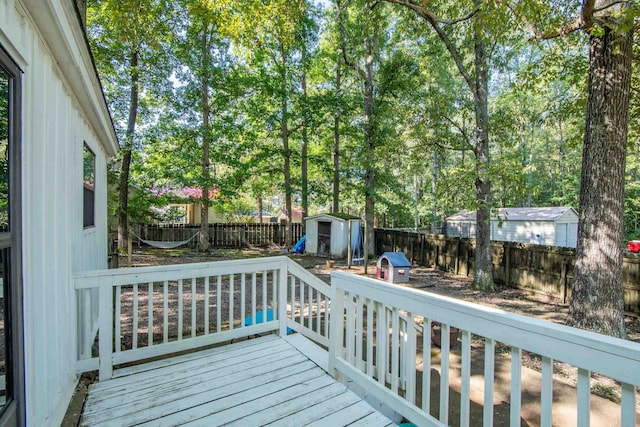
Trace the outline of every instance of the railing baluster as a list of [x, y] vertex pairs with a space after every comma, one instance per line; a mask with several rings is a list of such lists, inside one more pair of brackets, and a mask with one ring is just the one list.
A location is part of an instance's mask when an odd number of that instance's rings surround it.
[[273, 279], [271, 284], [272, 290], [272, 304], [274, 315], [274, 320], [279, 319], [278, 315], [279, 311], [278, 302], [278, 287], [280, 270], [272, 269], [272, 275]]
[[416, 334], [415, 323], [413, 318], [413, 314], [410, 311], [407, 315], [408, 319], [406, 323], [406, 336], [405, 355], [402, 355], [402, 358], [405, 362], [404, 378], [406, 382], [405, 389], [405, 399], [409, 401], [410, 403], [415, 404], [416, 394], [416, 353], [417, 349], [416, 340], [417, 339]]
[[431, 319], [426, 319], [425, 317], [423, 325], [423, 365], [422, 388], [422, 400], [421, 404], [422, 410], [428, 414], [430, 414], [430, 409], [431, 401], [430, 403], [431, 387], [431, 336], [432, 324]]
[[252, 305], [251, 309], [252, 325], [256, 325], [256, 301], [257, 295], [256, 286], [257, 280], [256, 276], [256, 272], [252, 272], [251, 289], [251, 301]]
[[229, 277], [229, 316], [228, 320], [229, 324], [229, 330], [233, 330], [235, 313], [234, 312], [234, 292], [235, 294], [234, 283], [235, 279], [234, 274], [230, 274]]
[[178, 341], [182, 340], [183, 336], [183, 279], [179, 279], [178, 282]]
[[[263, 322], [267, 321], [267, 300], [268, 278], [268, 273], [265, 269], [265, 271], [263, 271], [262, 294], [262, 302]], [[272, 272], [272, 277], [273, 281], [275, 281], [275, 277]]]
[[321, 327], [321, 302], [322, 296], [320, 291], [316, 289], [316, 325], [315, 332], [319, 334], [323, 333], [322, 332]]
[[291, 275], [289, 280], [290, 284], [290, 301], [291, 305], [290, 310], [290, 316], [293, 321], [297, 320], [296, 319], [295, 313], [297, 305], [295, 288], [296, 280], [295, 276]]
[[168, 305], [169, 307], [168, 300], [169, 296], [168, 287], [168, 282], [166, 279], [163, 283], [163, 343], [168, 343], [169, 325], [168, 316], [169, 312]]
[[461, 385], [460, 418], [460, 427], [468, 427], [470, 420], [470, 388], [471, 366], [471, 333], [464, 329], [461, 334]]
[[133, 312], [132, 313], [133, 317], [132, 324], [132, 349], [138, 349], [138, 284], [133, 284], [133, 301], [132, 308]]
[[305, 283], [304, 281], [300, 279], [299, 284], [300, 282], [300, 320], [299, 322], [303, 327], [305, 323]]
[[307, 286], [308, 290], [308, 303], [309, 309], [308, 316], [307, 321], [308, 319], [308, 323], [307, 327], [312, 330], [313, 328], [313, 303], [314, 305], [313, 296], [313, 290], [312, 286], [309, 285]]
[[208, 275], [204, 277], [204, 285], [203, 283], [204, 291], [204, 321], [203, 319], [204, 325], [204, 335], [209, 335], [210, 319], [209, 305], [210, 292], [209, 285], [210, 287], [209, 281], [209, 277]]
[[621, 398], [621, 426], [626, 427], [632, 427], [636, 425], [635, 421], [636, 419], [636, 388], [634, 385], [626, 383], [622, 383]]
[[553, 361], [551, 358], [543, 356], [542, 359], [542, 374], [541, 397], [541, 416], [540, 423], [542, 427], [551, 427], [552, 423], [552, 419], [553, 379], [552, 377], [553, 373]]
[[399, 383], [399, 346], [400, 348], [399, 337], [400, 328], [399, 313], [397, 307], [392, 307], [392, 326], [391, 335], [392, 333], [391, 342], [391, 389], [393, 393], [398, 393]]
[[511, 347], [511, 382], [510, 405], [510, 426], [520, 427], [521, 421], [521, 388], [522, 384], [521, 379], [522, 353], [522, 349], [515, 347]]
[[353, 300], [354, 297], [351, 293], [345, 292], [346, 318], [346, 359], [350, 365], [355, 365], [355, 354], [354, 350], [355, 336], [355, 303]]
[[373, 318], [374, 312], [374, 304], [376, 303], [369, 299], [366, 300], [367, 314], [367, 320], [366, 324], [367, 334], [367, 350], [366, 348], [367, 356], [367, 373], [370, 377], [374, 377], [374, 362], [373, 358], [374, 346], [373, 334], [374, 328]]
[[590, 423], [590, 371], [580, 368], [579, 367], [578, 373], [577, 410], [577, 425], [581, 427], [589, 427]]
[[153, 281], [148, 284], [148, 346], [153, 346]]
[[241, 296], [240, 313], [241, 311], [240, 320], [240, 327], [244, 327], [244, 320], [243, 320], [246, 316], [246, 305], [245, 307], [246, 301], [246, 280], [245, 273], [241, 273]]
[[222, 311], [221, 307], [222, 303], [222, 279], [221, 275], [217, 275], [216, 294], [216, 333], [220, 333], [221, 331], [222, 320], [221, 322], [222, 315]]
[[386, 377], [388, 370], [387, 362], [388, 352], [388, 333], [387, 310], [386, 306], [382, 303], [378, 303], [377, 318], [377, 357], [376, 361], [378, 369], [378, 381], [383, 387], [386, 383]]
[[493, 402], [495, 367], [495, 340], [489, 338], [485, 338], [485, 352], [484, 375], [484, 400], [483, 421], [484, 425], [490, 426], [493, 425]]
[[192, 338], [196, 336], [197, 329], [196, 325], [197, 311], [197, 285], [195, 276], [194, 278], [191, 278], [191, 336]]
[[119, 285], [114, 288], [115, 296], [114, 294], [115, 302], [115, 314], [114, 318], [115, 328], [114, 334], [115, 344], [114, 352], [120, 352], [122, 344], [121, 341], [121, 286]]
[[360, 369], [364, 371], [363, 365], [363, 353], [362, 342], [364, 333], [363, 322], [363, 303], [361, 295], [356, 295], [356, 333], [355, 337], [356, 341], [356, 366]]
[[[443, 424], [448, 425], [449, 399], [449, 387], [450, 381], [449, 368], [450, 362], [449, 358], [450, 348], [450, 325], [441, 322], [440, 326], [441, 358], [440, 364], [441, 366], [440, 379], [440, 420]], [[489, 426], [493, 424], [485, 424]]]

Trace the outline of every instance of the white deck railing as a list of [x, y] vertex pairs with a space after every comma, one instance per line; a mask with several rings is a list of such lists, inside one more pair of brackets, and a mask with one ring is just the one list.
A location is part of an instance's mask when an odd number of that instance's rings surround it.
[[[358, 384], [366, 391], [418, 425], [448, 425], [450, 398], [450, 329], [456, 327], [461, 333], [460, 406], [460, 426], [470, 425], [472, 340], [484, 342], [483, 426], [494, 425], [494, 382], [496, 363], [496, 343], [502, 343], [510, 347], [511, 361], [510, 426], [520, 426], [522, 384], [521, 380], [522, 352], [527, 351], [541, 356], [542, 372], [540, 407], [540, 426], [552, 426], [553, 374], [553, 360], [565, 362], [578, 368], [577, 409], [577, 426], [588, 426], [590, 417], [590, 373], [598, 373], [619, 381], [621, 389], [621, 426], [635, 426], [636, 412], [636, 387], [640, 386], [640, 344], [613, 338], [440, 296], [335, 271], [331, 279], [332, 303], [329, 369], [337, 376], [345, 376]], [[441, 332], [440, 377], [438, 419], [432, 416], [431, 400], [432, 326], [438, 322]]]
[[[329, 343], [329, 286], [285, 256], [244, 260], [107, 270], [79, 273], [75, 277], [78, 311], [78, 373], [98, 369], [101, 381], [112, 378], [114, 366], [272, 331], [285, 335], [289, 329], [298, 332], [327, 347]], [[93, 348], [97, 329], [99, 330], [98, 357]]]
[[[417, 425], [448, 425], [452, 382], [456, 381], [460, 396], [460, 425], [470, 425], [472, 385], [481, 376], [483, 403], [483, 425], [494, 425], [496, 349], [508, 348], [511, 358], [510, 365], [510, 425], [520, 426], [523, 388], [521, 379], [523, 350], [539, 355], [541, 360], [540, 426], [552, 425], [553, 363], [557, 360], [577, 367], [577, 426], [590, 425], [590, 375], [595, 372], [620, 382], [621, 406], [620, 420], [623, 426], [635, 426], [636, 387], [640, 386], [640, 345], [547, 322], [341, 272], [334, 272], [329, 286], [285, 256], [245, 260], [94, 271], [77, 274], [75, 278], [78, 312], [78, 372], [99, 369], [101, 382], [114, 377], [114, 366], [273, 331], [285, 336], [290, 328], [329, 348], [329, 371], [336, 376], [349, 378], [371, 395]], [[431, 408], [431, 369], [439, 364], [440, 377], [437, 392], [438, 408]], [[436, 324], [441, 332], [441, 354], [432, 357], [432, 333]], [[472, 359], [480, 351], [484, 362], [482, 375], [472, 375]], [[450, 330], [458, 329], [461, 341], [459, 350], [450, 351]], [[452, 360], [460, 357], [460, 378], [450, 378]], [[96, 333], [99, 329], [98, 349], [94, 348]]]

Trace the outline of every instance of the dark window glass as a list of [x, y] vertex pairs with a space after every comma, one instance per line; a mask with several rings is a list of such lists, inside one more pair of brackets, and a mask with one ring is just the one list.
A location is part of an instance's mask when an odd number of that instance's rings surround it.
[[83, 151], [83, 227], [95, 226], [95, 155], [85, 143]]

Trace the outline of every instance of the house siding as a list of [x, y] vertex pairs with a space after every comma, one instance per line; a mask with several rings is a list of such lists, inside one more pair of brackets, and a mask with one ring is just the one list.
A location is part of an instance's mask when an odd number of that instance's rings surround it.
[[[67, 14], [73, 3], [51, 6], [44, 2], [2, 0], [3, 4], [0, 8], [0, 43], [18, 63], [24, 72], [22, 79], [22, 149], [23, 285], [25, 378], [25, 408], [27, 425], [60, 425], [78, 378], [75, 372], [76, 350], [76, 300], [71, 278], [73, 272], [107, 267], [106, 156], [105, 143], [90, 124], [91, 119], [83, 113], [75, 90], [60, 67], [61, 59], [50, 50], [48, 34], [44, 36], [29, 11], [34, 10], [45, 13], [53, 9], [57, 19]], [[83, 190], [82, 151], [85, 142], [96, 155], [95, 227], [83, 229]], [[71, 50], [80, 48], [70, 34], [65, 34]], [[77, 23], [62, 23], [61, 28]]]

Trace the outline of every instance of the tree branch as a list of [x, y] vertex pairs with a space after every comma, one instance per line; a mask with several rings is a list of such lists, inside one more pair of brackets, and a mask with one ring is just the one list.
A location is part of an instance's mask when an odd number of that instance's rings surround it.
[[[465, 66], [461, 56], [451, 40], [441, 27], [439, 24], [444, 22], [435, 15], [425, 6], [420, 5], [411, 0], [384, 0], [393, 4], [397, 4], [415, 11], [420, 16], [428, 22], [436, 32], [439, 37], [445, 45], [461, 75], [462, 75], [474, 97], [477, 97], [477, 91], [475, 83], [466, 67]], [[477, 10], [472, 13], [475, 14]]]
[[[365, 78], [365, 74], [364, 70], [356, 64], [348, 59], [346, 52], [346, 47], [344, 21], [343, 23], [342, 12], [343, 8], [340, 3], [340, 1], [336, 0], [336, 7], [338, 15], [339, 31], [340, 35], [341, 49], [343, 59], [345, 63], [348, 67], [353, 69], [361, 78]], [[347, 4], [349, 3], [347, 0]]]

